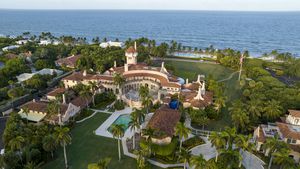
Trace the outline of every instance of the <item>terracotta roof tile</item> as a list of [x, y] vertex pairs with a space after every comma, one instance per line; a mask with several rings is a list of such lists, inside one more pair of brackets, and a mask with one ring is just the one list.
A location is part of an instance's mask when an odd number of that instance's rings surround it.
[[82, 56], [80, 55], [72, 55], [74, 56], [70, 56], [66, 58], [62, 58], [57, 60], [56, 63], [61, 66], [65, 65], [65, 66], [73, 68], [75, 68], [77, 60]]
[[300, 140], [300, 126], [292, 125], [286, 123], [276, 122], [277, 125], [284, 138], [290, 138], [298, 140]]
[[133, 46], [129, 47], [126, 51], [126, 53], [135, 53], [136, 51], [134, 47]]
[[168, 136], [173, 136], [174, 132], [174, 129], [177, 123], [179, 122], [180, 118], [180, 112], [177, 110], [171, 109], [165, 106], [157, 110], [156, 110], [154, 114], [150, 120], [147, 126], [148, 128], [152, 128], [158, 130], [158, 131], [162, 131]]
[[300, 118], [300, 110], [290, 110], [292, 109], [288, 110], [289, 114], [295, 117], [296, 117]]
[[53, 90], [48, 93], [47, 92], [47, 96], [53, 96], [54, 97], [60, 94], [62, 94], [67, 90], [64, 88], [57, 88]]

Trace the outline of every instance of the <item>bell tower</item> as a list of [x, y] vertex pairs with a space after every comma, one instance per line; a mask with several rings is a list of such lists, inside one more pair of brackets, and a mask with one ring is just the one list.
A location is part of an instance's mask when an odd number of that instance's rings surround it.
[[133, 64], [137, 64], [137, 54], [138, 56], [136, 41], [133, 48], [132, 46], [127, 49], [125, 53], [126, 59], [126, 61], [128, 65]]

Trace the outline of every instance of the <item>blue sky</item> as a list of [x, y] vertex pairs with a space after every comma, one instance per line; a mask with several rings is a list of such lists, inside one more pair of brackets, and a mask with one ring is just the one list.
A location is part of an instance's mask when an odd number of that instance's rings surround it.
[[164, 9], [173, 10], [171, 9], [184, 10], [227, 10], [250, 11], [300, 11], [300, 0], [1, 0], [0, 4], [0, 8], [15, 9], [155, 9], [159, 10]]

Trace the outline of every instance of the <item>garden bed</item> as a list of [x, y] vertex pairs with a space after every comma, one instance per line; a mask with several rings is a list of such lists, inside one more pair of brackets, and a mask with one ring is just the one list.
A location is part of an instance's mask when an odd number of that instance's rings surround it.
[[197, 136], [190, 138], [184, 141], [182, 145], [184, 148], [189, 150], [190, 149], [199, 145], [205, 144], [204, 140]]

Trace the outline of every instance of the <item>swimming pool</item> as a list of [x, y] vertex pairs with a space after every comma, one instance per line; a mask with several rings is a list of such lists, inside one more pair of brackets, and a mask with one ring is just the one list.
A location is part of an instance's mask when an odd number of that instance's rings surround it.
[[129, 122], [131, 121], [130, 116], [130, 114], [122, 114], [124, 115], [120, 115], [112, 124], [108, 129], [108, 130], [110, 133], [112, 129], [112, 125], [117, 125], [115, 124], [120, 125], [120, 123], [123, 127], [124, 131], [125, 131], [127, 130], [129, 126]]

